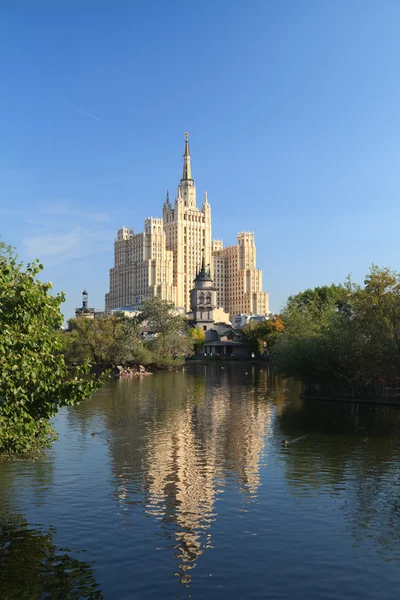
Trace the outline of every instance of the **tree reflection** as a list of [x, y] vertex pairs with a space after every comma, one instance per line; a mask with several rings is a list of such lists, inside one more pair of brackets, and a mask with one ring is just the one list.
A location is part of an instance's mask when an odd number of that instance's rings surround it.
[[289, 440], [304, 435], [298, 443], [288, 447], [282, 454], [285, 465], [286, 478], [293, 493], [300, 498], [321, 493], [328, 493], [343, 498], [343, 512], [345, 520], [357, 544], [368, 538], [376, 542], [378, 551], [388, 558], [400, 558], [400, 490], [399, 486], [400, 466], [400, 410], [396, 407], [297, 399], [292, 396], [292, 404], [287, 403], [277, 420], [282, 436]]
[[47, 533], [27, 526], [22, 516], [0, 515], [0, 599], [5, 600], [35, 600], [47, 597], [57, 600], [68, 600], [84, 598], [98, 600], [104, 598], [95, 579], [92, 563], [73, 558], [69, 553], [68, 549], [58, 549], [53, 542], [54, 529], [50, 528]]

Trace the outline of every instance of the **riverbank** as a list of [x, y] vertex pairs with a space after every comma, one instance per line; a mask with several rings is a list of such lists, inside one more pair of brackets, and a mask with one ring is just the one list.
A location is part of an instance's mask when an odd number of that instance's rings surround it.
[[342, 396], [344, 397], [336, 396], [319, 396], [302, 393], [298, 396], [304, 400], [311, 400], [331, 402], [338, 402], [358, 404], [368, 404], [386, 406], [400, 406], [400, 398], [368, 398], [358, 397]]
[[311, 399], [320, 401], [371, 404], [400, 406], [400, 388], [398, 384], [394, 383], [390, 384], [383, 382], [362, 384], [358, 383], [321, 382], [315, 381], [308, 381], [303, 383], [303, 388], [299, 398], [306, 399]]

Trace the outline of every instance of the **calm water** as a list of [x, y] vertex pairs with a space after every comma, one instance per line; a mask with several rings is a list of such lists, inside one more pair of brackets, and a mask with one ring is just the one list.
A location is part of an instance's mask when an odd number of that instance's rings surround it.
[[[183, 372], [162, 373], [139, 379], [110, 382], [101, 392], [81, 406], [63, 410], [54, 421], [60, 438], [46, 456], [35, 463], [16, 462], [0, 464], [0, 599], [67, 598], [145, 599], [182, 598], [204, 599], [261, 598], [301, 600], [342, 599], [398, 599], [400, 581], [400, 409], [331, 403], [303, 402], [298, 399], [299, 384], [274, 378], [266, 370], [239, 365], [193, 366]], [[286, 437], [290, 442], [287, 448], [280, 443]]]

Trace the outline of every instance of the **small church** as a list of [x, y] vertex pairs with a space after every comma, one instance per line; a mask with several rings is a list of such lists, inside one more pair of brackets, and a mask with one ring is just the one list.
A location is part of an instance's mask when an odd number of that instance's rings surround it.
[[206, 268], [204, 256], [203, 254], [201, 268], [194, 281], [194, 287], [190, 292], [190, 306], [191, 310], [190, 315], [198, 328], [204, 331], [205, 335], [204, 353], [211, 356], [234, 356], [247, 357], [247, 351], [242, 343], [232, 338], [235, 336], [230, 336], [232, 328], [229, 318], [229, 314], [225, 312], [222, 308], [217, 307], [217, 289], [210, 274], [209, 266]]

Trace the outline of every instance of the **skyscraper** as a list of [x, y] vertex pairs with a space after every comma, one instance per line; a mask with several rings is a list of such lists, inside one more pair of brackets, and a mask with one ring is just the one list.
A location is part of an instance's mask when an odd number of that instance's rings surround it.
[[191, 160], [189, 148], [188, 134], [186, 132], [183, 170], [182, 177], [177, 189], [177, 196], [172, 207], [168, 195], [163, 207], [163, 221], [166, 238], [167, 249], [173, 252], [173, 284], [176, 288], [176, 307], [182, 307], [188, 312], [190, 308], [190, 302], [189, 293], [202, 261], [203, 251], [206, 264], [211, 265], [211, 210], [207, 197], [207, 192], [204, 193], [204, 199], [201, 210], [196, 205], [196, 188], [191, 171]]
[[168, 191], [163, 207], [163, 218], [146, 218], [144, 233], [134, 234], [132, 229], [123, 228], [119, 230], [114, 245], [114, 267], [110, 269], [110, 290], [106, 295], [106, 311], [138, 303], [151, 296], [158, 296], [171, 302], [188, 312], [190, 308], [190, 292], [203, 259], [217, 290], [217, 305], [232, 315], [241, 313], [252, 314], [268, 314], [268, 293], [262, 291], [262, 273], [256, 266], [256, 251], [253, 233], [244, 232], [238, 233], [238, 245], [224, 248], [221, 240], [211, 241], [211, 208], [205, 191], [201, 210], [196, 204], [196, 187], [192, 176], [188, 134], [186, 132], [182, 174], [174, 204], [170, 201]]

